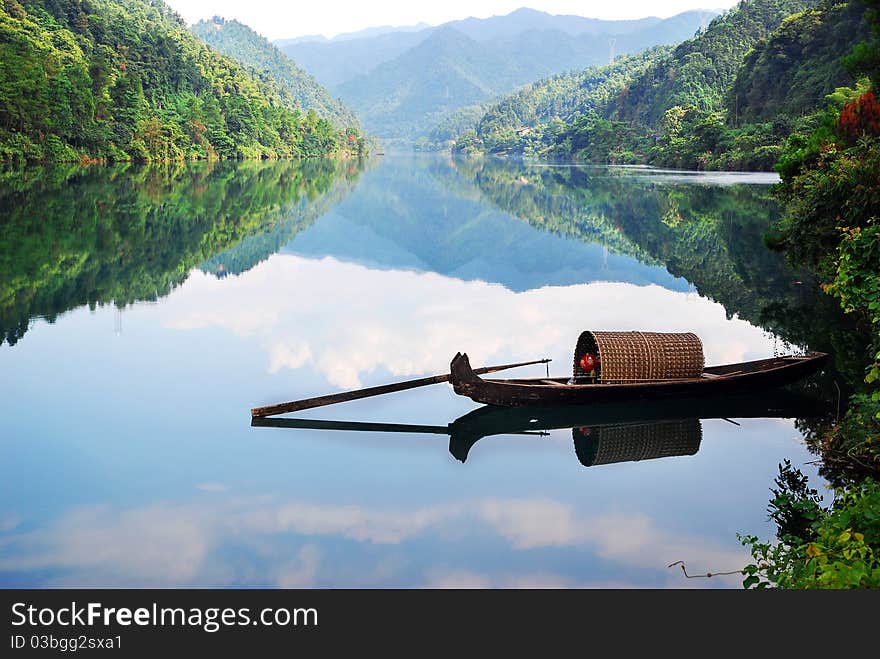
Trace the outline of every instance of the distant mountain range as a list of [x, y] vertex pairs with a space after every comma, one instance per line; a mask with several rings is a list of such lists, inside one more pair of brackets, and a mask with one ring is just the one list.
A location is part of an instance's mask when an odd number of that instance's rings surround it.
[[286, 46], [298, 43], [315, 42], [335, 42], [352, 40], [356, 39], [373, 37], [392, 32], [416, 32], [432, 27], [427, 23], [422, 22], [418, 24], [410, 26], [401, 26], [397, 27], [388, 25], [372, 27], [357, 31], [348, 33], [343, 33], [330, 38], [320, 35], [309, 35], [288, 39], [280, 39], [275, 41], [275, 45], [282, 48]]
[[382, 137], [413, 138], [426, 133], [449, 113], [464, 106], [484, 102], [539, 78], [606, 62], [618, 54], [633, 53], [659, 44], [675, 44], [691, 37], [720, 12], [713, 10], [688, 11], [666, 19], [650, 18], [622, 21], [607, 21], [576, 16], [554, 15], [522, 8], [507, 15], [484, 19], [468, 18], [433, 27], [377, 28], [332, 38], [303, 38], [275, 42], [284, 52], [358, 113], [368, 130]]

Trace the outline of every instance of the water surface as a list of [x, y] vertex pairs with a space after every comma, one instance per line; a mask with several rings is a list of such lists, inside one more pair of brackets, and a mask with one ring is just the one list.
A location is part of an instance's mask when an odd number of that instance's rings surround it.
[[[0, 259], [4, 276], [0, 294], [2, 438], [0, 445], [0, 586], [110, 586], [431, 587], [460, 586], [738, 587], [740, 577], [687, 580], [670, 563], [684, 559], [692, 572], [734, 570], [748, 562], [736, 532], [773, 536], [765, 508], [778, 463], [787, 458], [820, 484], [801, 436], [803, 399], [782, 401], [772, 414], [751, 401], [723, 409], [697, 405], [648, 414], [637, 405], [594, 411], [528, 434], [447, 435], [444, 428], [480, 407], [442, 385], [300, 413], [296, 418], [418, 425], [403, 432], [251, 426], [249, 410], [255, 406], [446, 371], [454, 353], [466, 350], [475, 366], [551, 357], [553, 373], [566, 374], [580, 330], [695, 331], [703, 340], [708, 364], [755, 359], [807, 346], [823, 350], [836, 317], [818, 302], [815, 287], [763, 246], [761, 236], [778, 213], [764, 177], [587, 168], [550, 168], [492, 161], [456, 162], [434, 157], [390, 157], [363, 163], [227, 163], [178, 167], [57, 168], [4, 173], [0, 187]], [[518, 432], [517, 419], [502, 415], [489, 430]], [[510, 372], [540, 376], [542, 366]]]

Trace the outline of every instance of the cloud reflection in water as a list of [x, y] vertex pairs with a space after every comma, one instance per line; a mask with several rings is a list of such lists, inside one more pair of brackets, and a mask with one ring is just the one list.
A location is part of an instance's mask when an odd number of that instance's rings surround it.
[[[414, 585], [536, 586], [541, 585], [589, 586], [605, 584], [604, 561], [640, 571], [640, 577], [629, 583], [617, 577], [617, 585], [641, 586], [667, 581], [680, 586], [678, 574], [671, 574], [665, 566], [676, 560], [687, 560], [697, 569], [737, 569], [746, 563], [747, 555], [719, 547], [705, 539], [660, 529], [647, 514], [610, 512], [589, 516], [553, 499], [494, 499], [397, 509], [326, 505], [298, 501], [278, 502], [268, 497], [238, 498], [228, 497], [200, 503], [179, 504], [161, 503], [126, 510], [103, 506], [77, 508], [38, 530], [0, 535], [0, 572], [53, 573], [44, 586], [191, 586], [251, 584], [286, 587], [392, 586], [408, 582], [410, 577], [398, 574], [394, 560], [370, 550], [370, 545], [401, 546], [407, 558], [400, 566], [409, 571], [413, 566], [421, 576]], [[488, 532], [501, 540], [498, 550], [507, 554], [524, 553], [532, 571], [508, 573], [499, 559], [497, 573], [472, 571], [466, 564], [444, 570], [441, 552], [436, 558], [406, 551], [407, 546], [429, 539], [435, 543], [475, 543]], [[597, 569], [596, 576], [560, 576], [541, 568], [545, 550], [563, 548]], [[324, 556], [334, 542], [346, 542], [347, 568]], [[231, 551], [238, 560], [226, 560]]]
[[381, 368], [398, 377], [437, 371], [458, 351], [467, 351], [475, 365], [520, 358], [554, 357], [557, 368], [566, 369], [573, 344], [581, 329], [668, 331], [695, 331], [703, 340], [707, 363], [733, 362], [772, 355], [772, 339], [762, 330], [744, 321], [727, 319], [723, 306], [697, 295], [671, 291], [655, 285], [638, 286], [625, 283], [601, 282], [560, 287], [547, 287], [516, 293], [496, 284], [463, 281], [432, 273], [370, 269], [326, 257], [318, 261], [279, 253], [244, 276], [221, 281], [197, 271], [160, 309], [165, 326], [186, 331], [219, 326], [248, 341], [258, 341], [267, 355], [268, 373], [311, 366], [338, 388], [361, 387], [364, 376]]

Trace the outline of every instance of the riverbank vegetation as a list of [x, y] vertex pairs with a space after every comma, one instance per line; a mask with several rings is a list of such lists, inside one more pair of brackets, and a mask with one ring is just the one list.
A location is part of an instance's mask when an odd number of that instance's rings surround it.
[[847, 90], [847, 98], [838, 111], [827, 112], [822, 123], [810, 134], [792, 136], [787, 142], [778, 167], [783, 180], [779, 191], [786, 209], [774, 240], [785, 248], [789, 259], [814, 269], [826, 282], [822, 288], [839, 302], [844, 311], [856, 318], [872, 339], [862, 363], [867, 363], [844, 415], [820, 428], [810, 438], [822, 459], [821, 473], [836, 486], [834, 501], [827, 509], [820, 506], [815, 493], [788, 465], [782, 466], [769, 511], [779, 528], [777, 544], [763, 543], [754, 536], [743, 537], [756, 561], [747, 568], [746, 587], [837, 588], [880, 587], [880, 434], [880, 212], [880, 106], [874, 93], [880, 78], [880, 0], [864, 0], [874, 38], [857, 46], [846, 62], [856, 74], [866, 75], [866, 82], [857, 89]]
[[159, 0], [4, 0], [0, 5], [0, 161], [135, 161], [216, 158], [292, 158], [315, 157], [351, 150], [358, 137], [320, 117], [314, 110], [304, 110], [284, 98], [273, 78], [246, 70], [240, 63], [209, 48], [188, 31], [182, 19]]
[[869, 16], [876, 38], [858, 47], [849, 61], [850, 67], [867, 76], [870, 88], [850, 90], [849, 98], [836, 113], [829, 112], [821, 125], [809, 135], [796, 135], [789, 139], [778, 167], [783, 180], [779, 191], [786, 211], [778, 226], [777, 243], [785, 247], [789, 258], [815, 270], [825, 282], [823, 289], [838, 300], [845, 311], [857, 319], [872, 336], [872, 344], [863, 359], [868, 365], [864, 379], [844, 420], [829, 430], [822, 439], [823, 453], [836, 462], [852, 461], [874, 471], [880, 471], [880, 341], [880, 189], [877, 183], [880, 172], [880, 108], [874, 90], [880, 77], [880, 2], [869, 0], [872, 10]]
[[833, 504], [827, 508], [821, 505], [823, 497], [807, 484], [807, 479], [787, 462], [781, 466], [768, 510], [770, 517], [777, 525], [777, 543], [762, 542], [755, 536], [742, 536], [744, 544], [750, 545], [755, 562], [745, 567], [745, 588], [761, 588], [772, 587], [806, 589], [880, 588], [880, 484], [871, 477], [836, 490]]

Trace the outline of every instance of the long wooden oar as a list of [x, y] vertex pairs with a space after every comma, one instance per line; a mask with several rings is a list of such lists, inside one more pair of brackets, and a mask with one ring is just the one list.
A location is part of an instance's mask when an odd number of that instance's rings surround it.
[[[275, 405], [255, 408], [251, 410], [252, 417], [264, 417], [318, 407], [415, 388], [449, 381], [451, 374], [443, 374], [429, 377], [367, 388], [283, 403]], [[543, 359], [534, 361], [487, 367], [473, 370], [477, 374], [485, 374], [518, 367], [537, 364], [548, 363], [551, 359]]]

